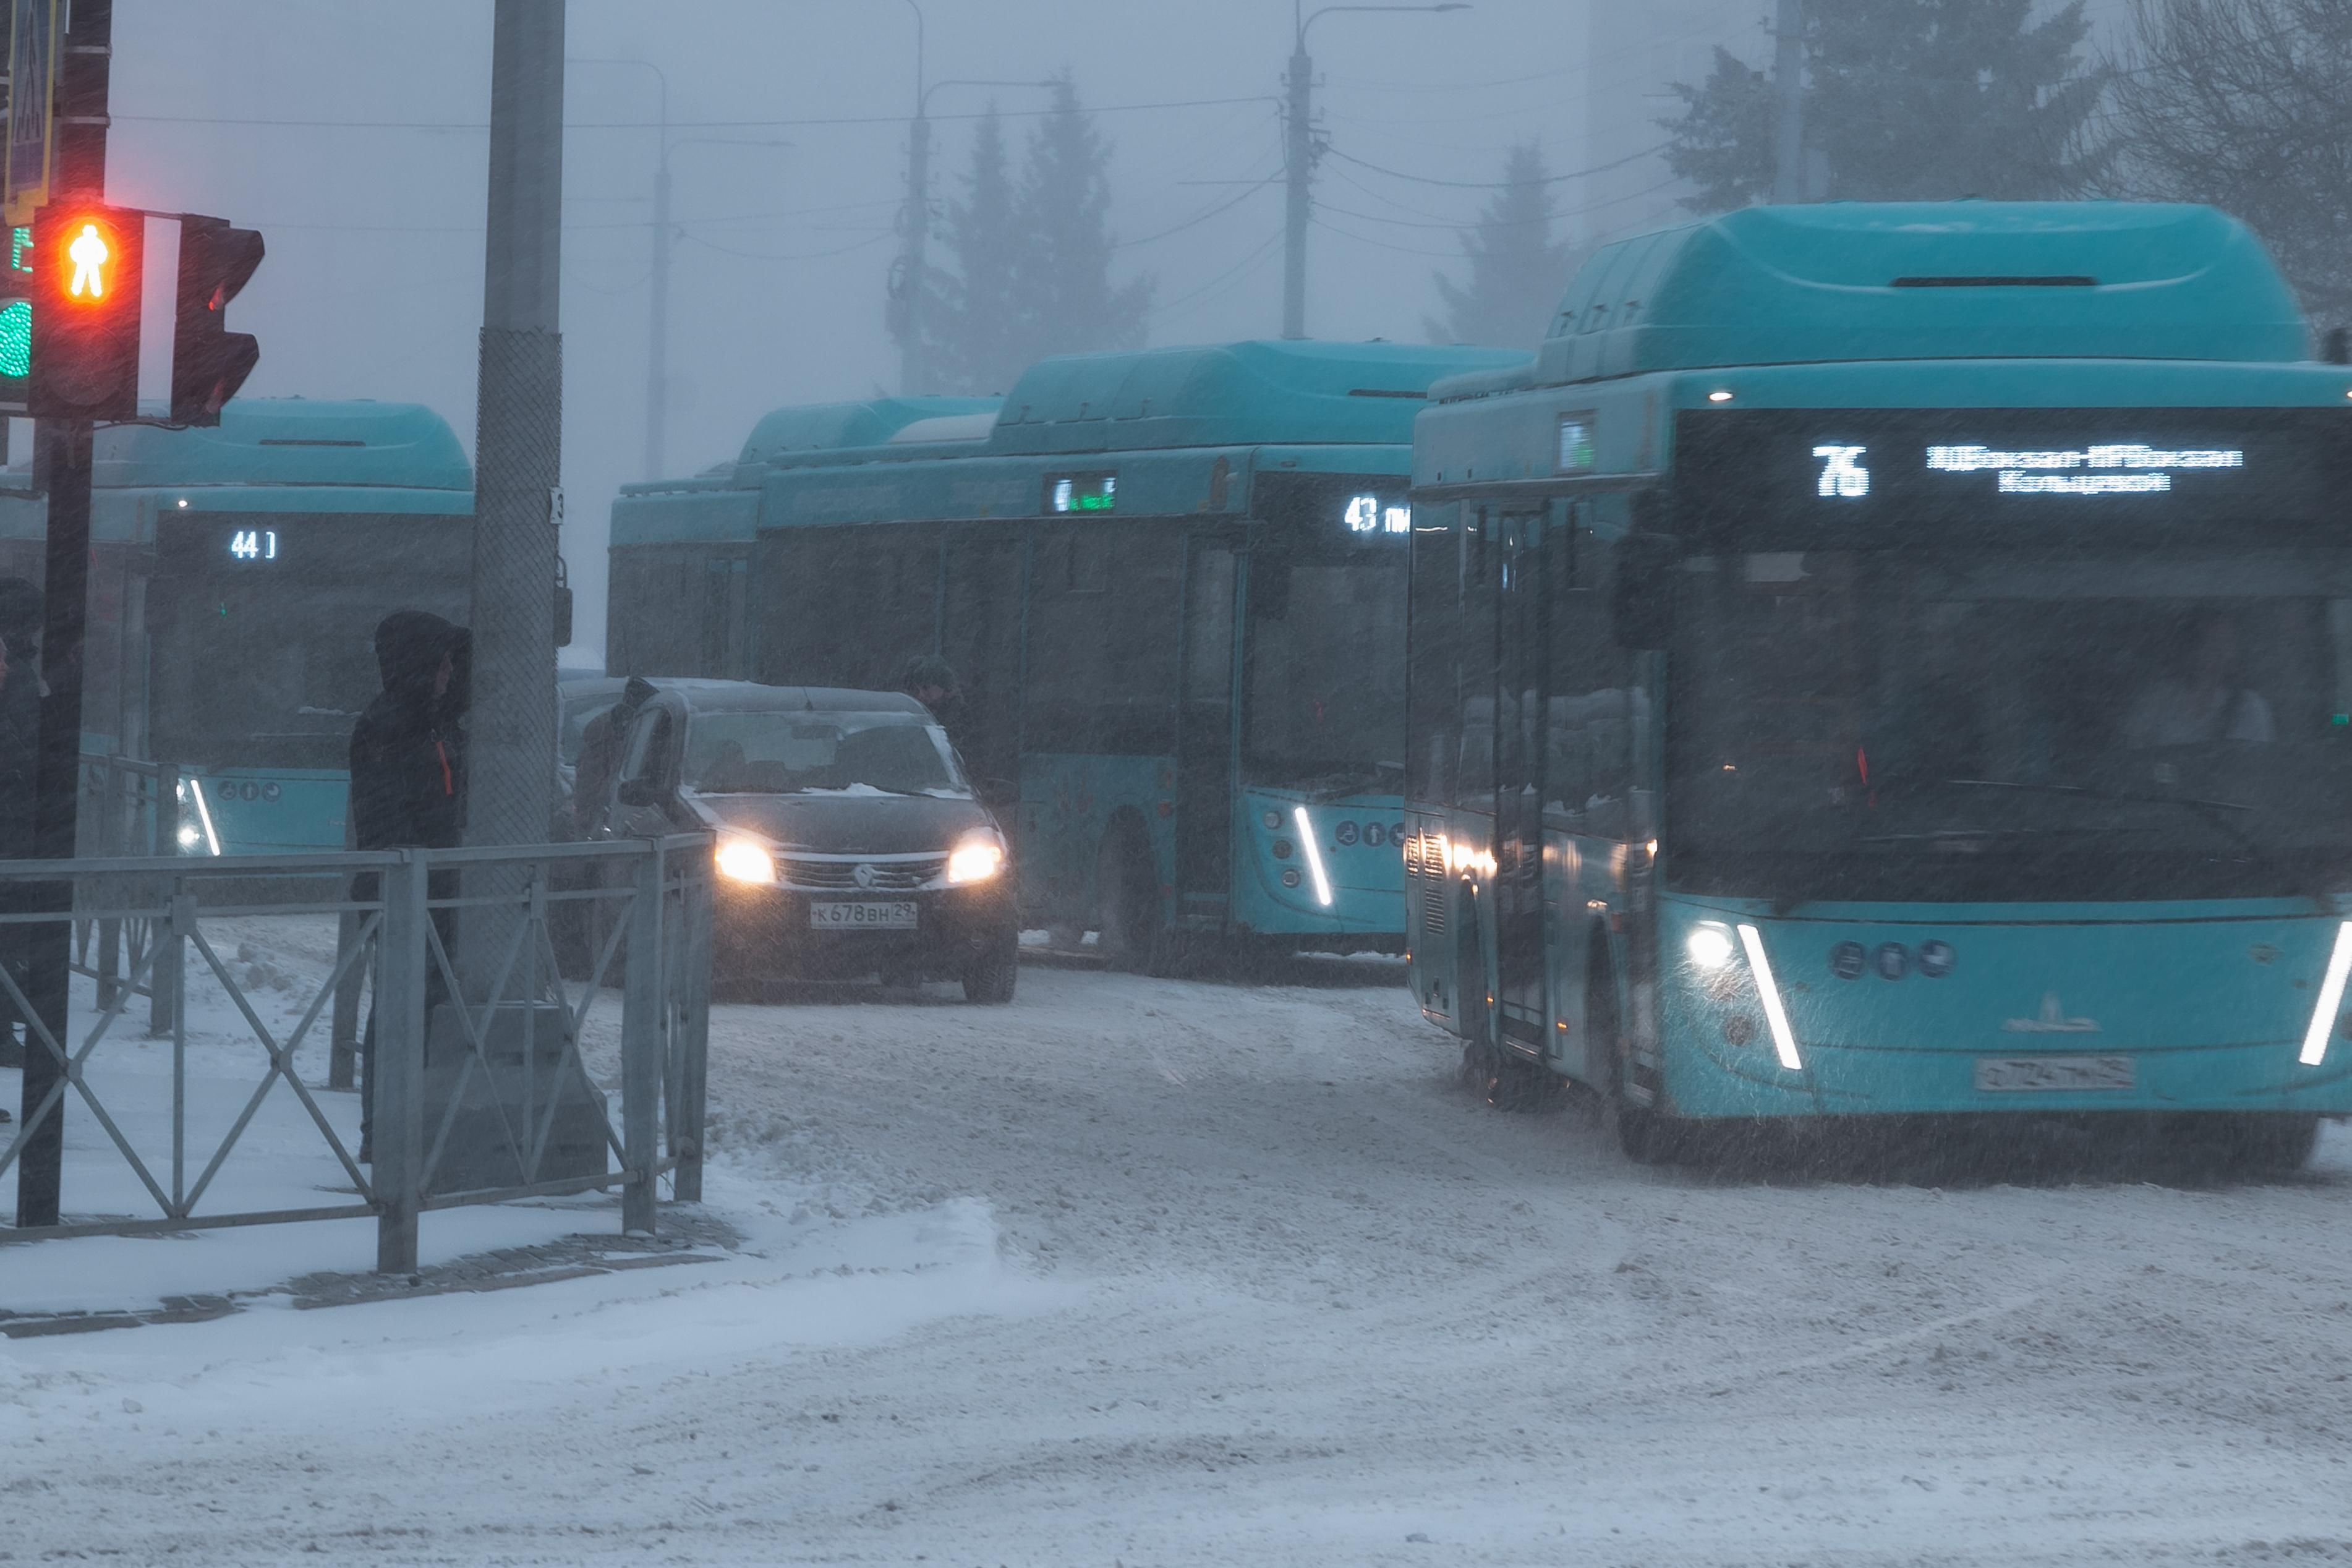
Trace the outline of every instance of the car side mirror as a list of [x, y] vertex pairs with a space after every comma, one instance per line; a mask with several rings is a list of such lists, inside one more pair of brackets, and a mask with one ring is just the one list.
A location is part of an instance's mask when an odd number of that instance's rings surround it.
[[618, 786], [617, 798], [623, 805], [634, 807], [656, 806], [661, 805], [666, 792], [662, 790], [656, 781], [650, 778], [633, 778], [622, 781]]
[[1612, 631], [1619, 647], [1631, 650], [1654, 650], [1665, 647], [1674, 619], [1674, 604], [1682, 562], [1682, 542], [1671, 535], [1636, 531], [1618, 540], [1613, 554], [1613, 580], [1611, 603]]

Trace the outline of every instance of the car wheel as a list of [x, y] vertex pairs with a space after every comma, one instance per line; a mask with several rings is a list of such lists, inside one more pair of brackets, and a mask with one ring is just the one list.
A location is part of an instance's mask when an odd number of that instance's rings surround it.
[[1018, 975], [1018, 949], [1016, 941], [994, 944], [971, 963], [961, 978], [966, 1002], [976, 1005], [1005, 1005], [1013, 1001]]

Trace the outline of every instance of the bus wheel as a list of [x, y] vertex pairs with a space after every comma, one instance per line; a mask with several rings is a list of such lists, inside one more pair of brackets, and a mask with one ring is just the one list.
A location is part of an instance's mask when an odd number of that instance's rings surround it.
[[2315, 1114], [2257, 1113], [2231, 1119], [2229, 1162], [2237, 1170], [2258, 1174], [2285, 1174], [2303, 1169], [2315, 1151], [2320, 1121]]
[[1149, 849], [1132, 827], [1121, 826], [1107, 836], [1098, 852], [1096, 874], [1098, 952], [1110, 967], [1134, 973], [1161, 973], [1172, 963], [1174, 943], [1160, 928], [1155, 878]]
[[1619, 1032], [1613, 973], [1597, 950], [1589, 967], [1586, 1006], [1588, 1040], [1606, 1043], [1605, 1063], [1593, 1087], [1601, 1100], [1602, 1119], [1624, 1155], [1637, 1164], [1651, 1165], [1673, 1163], [1678, 1156], [1677, 1121], [1652, 1108], [1633, 1104], [1624, 1091], [1625, 1060]]

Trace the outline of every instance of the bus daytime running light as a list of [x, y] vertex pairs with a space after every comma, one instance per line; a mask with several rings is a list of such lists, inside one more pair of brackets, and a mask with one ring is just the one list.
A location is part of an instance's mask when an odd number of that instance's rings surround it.
[[[190, 778], [184, 786], [186, 795], [194, 804], [208, 854], [216, 857], [223, 852], [201, 779]], [[190, 843], [189, 847], [193, 850], [194, 846]]]
[[1301, 847], [1307, 860], [1318, 902], [1328, 909], [1334, 903], [1333, 894], [1322, 857], [1321, 849], [1307, 807], [1303, 804], [1295, 808], [1295, 818], [1298, 830]]
[[1802, 1070], [1802, 1060], [1757, 926], [1742, 922], [1737, 930], [1752, 970], [1780, 1065], [1788, 1071]]
[[950, 853], [945, 875], [950, 886], [967, 885], [990, 879], [998, 874], [1003, 865], [1004, 852], [1003, 845], [989, 839], [975, 838], [966, 841]]
[[773, 858], [758, 845], [742, 838], [730, 838], [720, 841], [714, 851], [714, 865], [721, 875], [737, 881], [754, 884], [772, 884], [778, 878]]
[[2352, 976], [2352, 921], [2340, 923], [2322, 984], [2298, 1058], [2301, 1065], [2314, 1068], [2322, 1064], [2347, 985], [2347, 976]]

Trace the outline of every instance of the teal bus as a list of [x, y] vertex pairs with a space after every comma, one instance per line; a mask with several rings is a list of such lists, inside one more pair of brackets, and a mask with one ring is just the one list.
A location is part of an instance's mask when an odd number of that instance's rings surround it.
[[1829, 1128], [2032, 1110], [2206, 1140], [2254, 1165], [2300, 1163], [2323, 1117], [2352, 1110], [2352, 368], [2312, 360], [2309, 330], [2262, 246], [2236, 221], [2198, 206], [1966, 204], [1759, 207], [1610, 246], [1581, 268], [1531, 366], [1440, 383], [1415, 427], [1406, 844], [1413, 996], [1500, 1103], [1583, 1085], [1634, 1158], [1671, 1157], [1708, 1124]]
[[[657, 610], [643, 595], [648, 552], [665, 541], [732, 529], [753, 614], [739, 672], [772, 683], [895, 689], [910, 657], [938, 653], [960, 675], [962, 712], [950, 722], [969, 770], [1013, 815], [1025, 923], [1129, 967], [1163, 970], [1184, 951], [1223, 944], [1332, 951], [1401, 951], [1406, 503], [1412, 418], [1433, 380], [1523, 363], [1524, 353], [1406, 345], [1253, 342], [1052, 358], [1029, 368], [1003, 400], [955, 408], [923, 400], [783, 411], [767, 420], [765, 450], [695, 488], [628, 495], [614, 512], [614, 622], [670, 620], [669, 629], [614, 635], [614, 673], [686, 673], [691, 637], [715, 654], [727, 640], [688, 600], [730, 613], [724, 552], [680, 560]], [[656, 636], [672, 639], [668, 668], [636, 652]]]
[[[473, 532], [472, 472], [457, 437], [439, 415], [413, 404], [283, 398], [232, 400], [215, 428], [110, 427], [95, 436], [83, 751], [179, 766], [179, 849], [198, 856], [336, 849], [344, 846], [348, 739], [356, 716], [380, 687], [370, 639], [375, 623], [393, 608], [424, 608], [462, 624], [467, 617]], [[19, 496], [0, 500], [0, 574], [41, 581], [46, 504]]]

